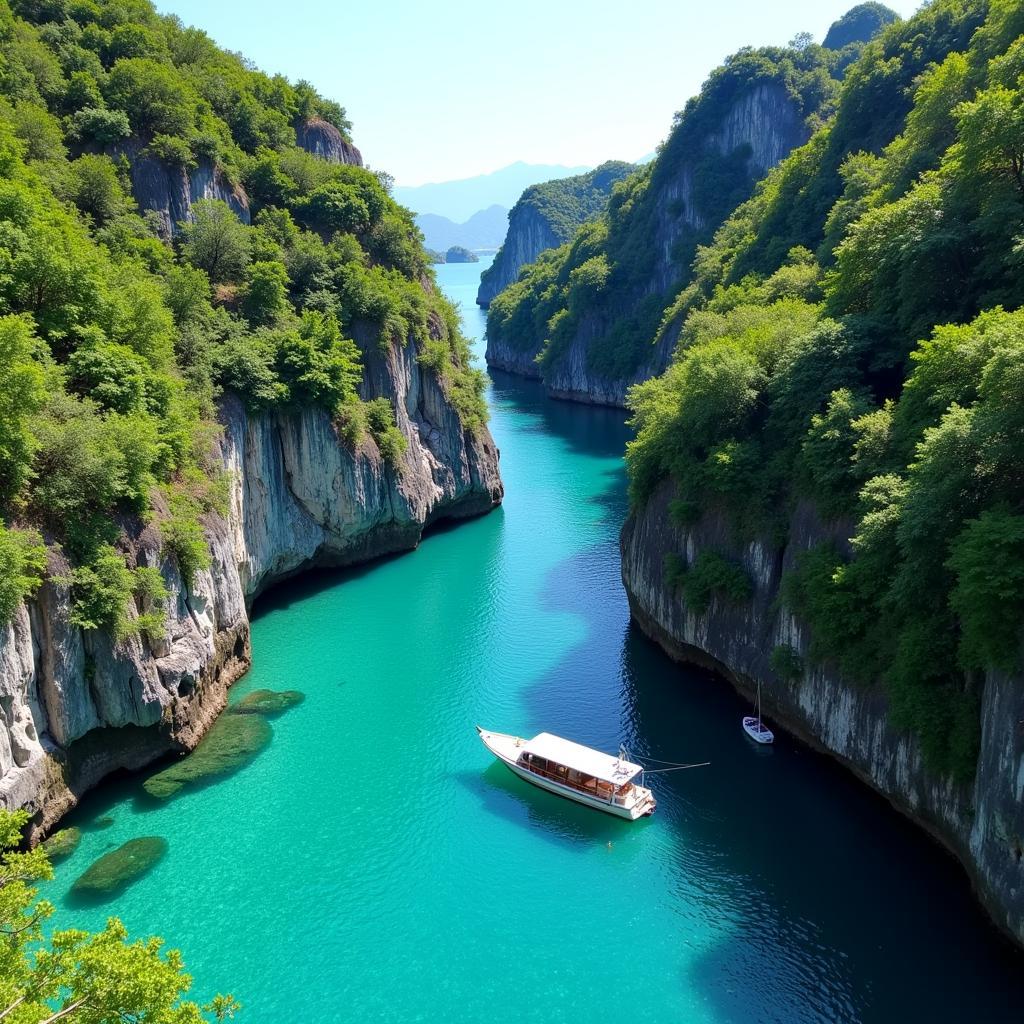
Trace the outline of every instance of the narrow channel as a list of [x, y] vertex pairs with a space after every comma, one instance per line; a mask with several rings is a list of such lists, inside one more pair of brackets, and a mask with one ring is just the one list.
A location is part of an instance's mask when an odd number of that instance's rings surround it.
[[[786, 738], [759, 750], [739, 730], [744, 704], [722, 680], [672, 664], [631, 626], [619, 576], [618, 533], [626, 511], [622, 450], [629, 433], [620, 412], [549, 401], [537, 384], [495, 374], [489, 398], [507, 493], [504, 507], [487, 517], [437, 530], [413, 553], [344, 573], [318, 573], [281, 587], [261, 601], [253, 627], [254, 669], [233, 691], [233, 701], [260, 688], [303, 690], [306, 701], [273, 722], [273, 741], [250, 765], [226, 779], [155, 807], [144, 799], [139, 778], [116, 781], [87, 798], [69, 822], [83, 828], [83, 841], [44, 893], [58, 905], [57, 925], [96, 928], [116, 913], [135, 935], [157, 933], [184, 951], [198, 997], [229, 990], [244, 1004], [242, 1024], [318, 1021], [579, 1023], [613, 1019], [662, 1022], [1019, 1021], [1024, 992], [1019, 960], [976, 908], [963, 872], [925, 836], [831, 762]], [[527, 735], [545, 729], [612, 752], [623, 742], [635, 759], [711, 761], [709, 768], [655, 777], [658, 813], [635, 824], [608, 817], [530, 787], [493, 762], [477, 739], [475, 725]], [[139, 835], [163, 836], [169, 851], [156, 868], [112, 902], [84, 908], [69, 901], [70, 882], [104, 851]], [[472, 302], [483, 263], [439, 266], [438, 281], [457, 303], [482, 356], [483, 317]]]

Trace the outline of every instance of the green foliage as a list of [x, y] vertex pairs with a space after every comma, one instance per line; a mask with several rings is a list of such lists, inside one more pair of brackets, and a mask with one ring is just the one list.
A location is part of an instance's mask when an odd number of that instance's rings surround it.
[[103, 226], [121, 214], [127, 212], [127, 202], [115, 165], [108, 156], [84, 154], [69, 165], [70, 187], [70, 197], [81, 212], [90, 217], [97, 226]]
[[751, 581], [743, 569], [715, 550], [705, 549], [700, 552], [690, 566], [683, 568], [678, 565], [673, 566], [675, 580], [681, 587], [688, 608], [698, 616], [704, 615], [710, 607], [713, 598], [718, 598], [734, 604], [739, 604], [749, 599], [753, 592]]
[[774, 646], [769, 656], [769, 664], [773, 672], [781, 679], [788, 681], [796, 681], [802, 677], [804, 670], [803, 661], [798, 652], [789, 644]]
[[829, 49], [840, 50], [852, 43], [867, 43], [873, 38], [887, 25], [899, 20], [898, 14], [883, 4], [873, 1], [862, 3], [852, 8], [832, 24], [822, 44]]
[[334, 315], [311, 310], [304, 313], [297, 329], [283, 332], [274, 338], [276, 348], [275, 367], [278, 379], [288, 388], [291, 401], [297, 404], [317, 404], [334, 412], [348, 396], [352, 396], [361, 377], [360, 353], [354, 342], [342, 336], [338, 322]]
[[399, 465], [401, 457], [407, 449], [408, 443], [405, 437], [397, 428], [394, 411], [388, 399], [381, 397], [366, 403], [366, 418], [367, 426], [386, 462], [394, 466]]
[[181, 223], [181, 247], [184, 258], [193, 266], [204, 271], [213, 283], [239, 281], [249, 261], [250, 247], [250, 233], [226, 203], [221, 200], [203, 199], [192, 205], [194, 221]]
[[287, 309], [287, 270], [281, 262], [273, 260], [255, 262], [249, 266], [246, 276], [246, 285], [242, 303], [242, 311], [250, 322], [257, 325], [264, 325], [272, 323], [282, 316]]
[[[487, 334], [491, 342], [538, 355], [543, 371], [549, 376], [574, 340], [584, 339], [588, 371], [598, 378], [614, 381], [629, 380], [653, 355], [651, 347], [666, 314], [689, 283], [694, 255], [732, 210], [751, 194], [761, 169], [752, 161], [749, 146], [723, 154], [713, 139], [730, 112], [756, 89], [775, 88], [791, 100], [797, 120], [815, 128], [829, 112], [839, 85], [829, 72], [835, 57], [819, 46], [743, 49], [713, 72], [700, 93], [676, 117], [673, 129], [654, 162], [614, 185], [604, 214], [580, 228], [566, 246], [545, 254], [489, 305]], [[687, 202], [667, 198], [679, 193], [679, 182], [684, 176], [694, 184]]]
[[21, 601], [32, 595], [42, 582], [47, 563], [46, 550], [39, 535], [33, 532], [8, 529], [0, 522], [0, 623], [9, 621]]
[[35, 442], [30, 427], [30, 417], [40, 409], [44, 402], [44, 375], [37, 361], [33, 360], [34, 346], [30, 318], [4, 315], [0, 320], [0, 504], [11, 501], [20, 493], [28, 477]]
[[[19, 850], [21, 832], [28, 820], [28, 813], [0, 810], [0, 929], [5, 937], [0, 954], [0, 1015], [20, 1024], [41, 1024], [61, 1014], [73, 1020], [147, 1020], [178, 1024], [198, 1024], [207, 1018], [196, 1004], [182, 1000], [191, 983], [177, 950], [164, 951], [160, 939], [129, 942], [124, 925], [113, 917], [102, 931], [62, 930], [44, 938], [43, 925], [55, 909], [47, 901], [36, 901], [35, 883], [53, 878], [45, 846], [25, 852]], [[230, 996], [217, 996], [205, 1009], [217, 1022], [232, 1017], [240, 1005]]]
[[153, 639], [162, 639], [164, 626], [162, 613], [153, 612], [130, 616], [128, 610], [133, 598], [145, 599], [147, 603], [159, 605], [168, 596], [158, 571], [144, 567], [133, 570], [128, 568], [122, 555], [113, 547], [103, 546], [95, 554], [91, 562], [71, 570], [57, 581], [70, 587], [72, 598], [71, 623], [83, 629], [102, 629], [110, 631], [118, 642], [144, 631]]
[[[538, 219], [547, 226], [556, 247], [565, 244], [584, 223], [599, 215], [605, 208], [614, 185], [625, 178], [636, 169], [633, 165], [619, 161], [609, 161], [585, 174], [546, 182], [531, 186], [524, 191], [509, 215], [510, 223]], [[491, 265], [481, 274], [481, 288], [486, 292], [489, 281], [503, 277], [503, 249], [499, 249]]]
[[1020, 610], [1024, 603], [1024, 515], [1012, 513], [1005, 505], [984, 511], [978, 518], [969, 521], [952, 545], [948, 566], [956, 576], [956, 583], [950, 595], [950, 605], [959, 618], [962, 633], [958, 656], [966, 669], [995, 666], [1011, 671], [1019, 667], [1021, 641]]
[[159, 524], [165, 550], [175, 558], [182, 579], [186, 587], [191, 587], [197, 573], [209, 568], [211, 560], [201, 518], [205, 510], [202, 498], [181, 487], [169, 489], [166, 495], [168, 513], [160, 518]]
[[[411, 215], [392, 202], [383, 178], [363, 168], [330, 164], [296, 147], [295, 128], [324, 119], [348, 137], [344, 110], [308, 85], [263, 74], [174, 17], [158, 15], [147, 1], [23, 3], [0, 17], [0, 524], [0, 554], [0, 622], [7, 621], [45, 576], [47, 560], [37, 529], [66, 567], [57, 579], [71, 589], [74, 622], [83, 628], [110, 630], [118, 641], [141, 633], [153, 640], [164, 633], [166, 588], [157, 567], [132, 567], [121, 553], [145, 523], [154, 522], [187, 587], [211, 563], [204, 532], [207, 516], [225, 513], [224, 479], [213, 456], [218, 395], [230, 389], [256, 412], [318, 405], [331, 414], [357, 407], [385, 457], [398, 466], [406, 444], [385, 401], [361, 404], [362, 346], [440, 343], [432, 363], [469, 429], [483, 422], [482, 383], [451, 310], [427, 282], [423, 251]], [[153, 163], [211, 173], [226, 190], [247, 188], [256, 222], [249, 228], [224, 201], [200, 200], [172, 239], [154, 212], [137, 212], [130, 191]]]

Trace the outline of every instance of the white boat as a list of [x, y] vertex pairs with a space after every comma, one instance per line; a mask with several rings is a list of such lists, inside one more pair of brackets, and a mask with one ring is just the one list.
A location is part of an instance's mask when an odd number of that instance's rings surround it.
[[539, 787], [587, 806], [624, 818], [632, 820], [654, 813], [656, 802], [651, 790], [642, 785], [643, 766], [615, 756], [607, 754], [548, 733], [541, 733], [530, 739], [485, 730], [476, 726], [483, 744], [515, 774]]
[[761, 716], [761, 705], [760, 682], [758, 682], [757, 693], [757, 715], [744, 717], [742, 721], [744, 731], [759, 744], [771, 744], [774, 740], [774, 734], [768, 727], [763, 724]]

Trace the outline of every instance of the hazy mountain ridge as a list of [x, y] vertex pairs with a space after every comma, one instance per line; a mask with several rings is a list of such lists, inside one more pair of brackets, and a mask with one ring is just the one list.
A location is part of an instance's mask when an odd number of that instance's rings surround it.
[[463, 223], [457, 223], [449, 218], [435, 214], [416, 214], [414, 219], [424, 236], [427, 248], [437, 251], [444, 251], [453, 246], [461, 246], [468, 249], [496, 249], [502, 244], [507, 230], [509, 209], [499, 204], [494, 204], [475, 213]]
[[394, 199], [417, 214], [436, 214], [460, 224], [469, 220], [474, 214], [495, 204], [510, 209], [529, 186], [553, 179], [572, 176], [587, 172], [591, 168], [584, 166], [568, 167], [561, 165], [529, 164], [521, 160], [493, 172], [455, 180], [412, 186], [396, 185], [393, 190]]

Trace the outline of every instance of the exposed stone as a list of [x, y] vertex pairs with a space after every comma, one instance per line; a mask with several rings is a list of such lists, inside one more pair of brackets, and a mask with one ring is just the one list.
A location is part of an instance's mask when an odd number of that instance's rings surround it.
[[[809, 132], [794, 101], [781, 84], [770, 82], [757, 85], [739, 97], [702, 144], [658, 177], [654, 222], [648, 242], [657, 254], [652, 273], [635, 292], [622, 298], [623, 307], [633, 308], [653, 294], [670, 296], [688, 269], [672, 255], [684, 232], [710, 228], [695, 199], [695, 173], [701, 157], [709, 151], [743, 160], [750, 187], [795, 148], [808, 140]], [[676, 340], [672, 331], [666, 331], [639, 367], [629, 377], [605, 377], [591, 367], [589, 353], [611, 328], [621, 309], [603, 315], [594, 313], [580, 317], [575, 333], [559, 357], [539, 371], [536, 350], [520, 352], [489, 339], [486, 353], [487, 365], [534, 378], [542, 377], [551, 397], [624, 407], [628, 388], [663, 372], [668, 366]]]
[[243, 223], [250, 223], [248, 198], [241, 186], [231, 186], [220, 170], [208, 161], [200, 161], [196, 167], [188, 169], [169, 164], [147, 153], [144, 140], [134, 137], [115, 147], [114, 156], [124, 155], [128, 160], [133, 194], [142, 211], [151, 211], [158, 215], [160, 233], [167, 239], [179, 230], [179, 223], [193, 220], [193, 204], [202, 199], [218, 199], [227, 203]]
[[74, 883], [68, 895], [72, 903], [89, 904], [106, 901], [115, 897], [150, 871], [165, 856], [168, 846], [167, 841], [160, 837], [140, 837], [129, 841], [95, 861]]
[[[784, 547], [780, 551], [758, 540], [738, 549], [727, 518], [709, 514], [693, 527], [677, 527], [668, 512], [674, 488], [667, 482], [627, 522], [622, 533], [622, 574], [634, 620], [674, 658], [712, 666], [750, 697], [759, 683], [766, 716], [834, 756], [947, 846], [965, 865], [983, 901], [997, 923], [1019, 942], [1024, 944], [1024, 729], [1024, 684], [993, 671], [985, 679], [981, 703], [981, 749], [974, 783], [966, 787], [927, 771], [917, 740], [890, 725], [884, 692], [847, 681], [832, 668], [815, 664], [808, 654], [808, 630], [777, 601], [781, 579], [802, 551], [827, 540], [845, 546], [852, 531], [849, 523], [823, 524], [808, 505], [795, 510]], [[701, 550], [729, 550], [743, 564], [754, 586], [752, 600], [739, 605], [714, 599], [705, 615], [695, 615], [665, 579], [665, 555], [674, 554], [692, 561]], [[768, 661], [773, 648], [786, 643], [799, 653], [806, 669], [797, 681], [778, 678]]]
[[265, 689], [259, 689], [248, 694], [230, 708], [230, 713], [237, 715], [260, 715], [266, 717], [276, 717], [304, 702], [305, 696], [301, 691], [292, 690], [282, 691], [273, 691]]
[[108, 636], [70, 626], [67, 590], [49, 583], [0, 630], [0, 808], [25, 808], [33, 814], [29, 838], [40, 840], [87, 790], [113, 771], [140, 769], [166, 753], [193, 749], [226, 705], [228, 687], [248, 669], [251, 660], [248, 609], [256, 596], [277, 582], [311, 567], [345, 565], [416, 547], [426, 526], [443, 519], [481, 515], [502, 499], [497, 450], [489, 433], [467, 434], [434, 373], [419, 363], [415, 341], [383, 351], [368, 344], [363, 385], [365, 397], [385, 396], [409, 445], [398, 469], [388, 466], [369, 438], [356, 452], [346, 447], [325, 411], [311, 408], [288, 414], [249, 416], [236, 398], [226, 396], [219, 411], [224, 430], [219, 454], [232, 479], [229, 515], [205, 521], [212, 563], [186, 589], [173, 560], [162, 561], [158, 531], [150, 529], [126, 538], [138, 563], [160, 567], [168, 591], [165, 640], [152, 645], [137, 636], [117, 645]]
[[314, 155], [330, 163], [364, 166], [361, 152], [350, 142], [346, 140], [335, 126], [319, 118], [311, 118], [296, 128], [296, 139], [299, 146]]
[[217, 720], [192, 752], [145, 781], [144, 789], [150, 796], [160, 800], [166, 800], [177, 795], [184, 789], [193, 788], [234, 773], [252, 760], [272, 739], [272, 730], [267, 721], [259, 715], [225, 715]]

